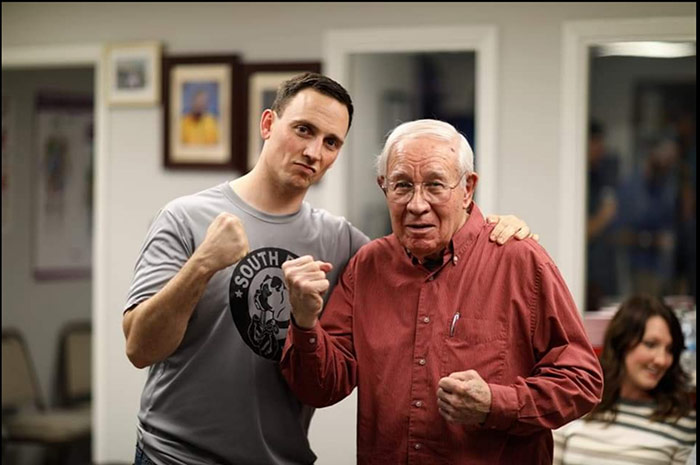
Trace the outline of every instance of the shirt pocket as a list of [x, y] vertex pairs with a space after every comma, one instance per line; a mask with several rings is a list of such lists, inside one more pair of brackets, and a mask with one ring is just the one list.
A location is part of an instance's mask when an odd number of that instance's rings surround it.
[[451, 373], [473, 369], [488, 383], [498, 383], [502, 381], [504, 374], [507, 337], [504, 324], [498, 321], [463, 317], [456, 322], [453, 335], [449, 336], [449, 330], [443, 337], [441, 352], [440, 376], [449, 376]]

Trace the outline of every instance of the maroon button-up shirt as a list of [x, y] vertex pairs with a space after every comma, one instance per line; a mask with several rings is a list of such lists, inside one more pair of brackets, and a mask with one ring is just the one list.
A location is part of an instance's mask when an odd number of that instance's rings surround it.
[[[320, 325], [306, 331], [294, 326], [289, 330], [281, 363], [282, 370], [293, 391], [304, 402], [320, 408], [338, 402], [358, 386], [357, 452], [358, 464], [552, 464], [552, 430], [588, 412], [600, 399], [602, 380], [601, 367], [586, 336], [577, 309], [559, 271], [543, 248], [530, 239], [499, 246], [488, 239], [490, 227], [476, 206], [465, 224], [456, 234], [441, 266], [431, 270], [414, 263], [393, 234], [365, 245], [348, 264], [325, 309]], [[492, 395], [491, 411], [482, 427], [471, 427], [446, 421], [437, 411], [438, 380], [453, 372], [475, 369], [489, 385]]]

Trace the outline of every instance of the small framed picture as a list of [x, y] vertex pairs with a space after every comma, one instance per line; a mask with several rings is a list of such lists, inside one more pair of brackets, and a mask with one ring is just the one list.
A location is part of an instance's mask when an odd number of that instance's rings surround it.
[[153, 106], [159, 103], [161, 91], [161, 77], [160, 73], [161, 61], [161, 45], [157, 42], [138, 42], [134, 43], [116, 44], [106, 47], [105, 54], [105, 60], [107, 79], [107, 102], [113, 106]]
[[239, 130], [242, 112], [241, 93], [242, 86], [239, 58], [233, 54], [211, 56], [164, 57], [163, 62], [164, 151], [164, 163], [167, 168], [210, 169], [234, 169], [245, 172], [245, 160], [240, 153]]
[[245, 130], [244, 144], [246, 155], [246, 172], [254, 167], [258, 159], [262, 146], [262, 140], [260, 134], [260, 121], [262, 113], [265, 109], [270, 108], [275, 99], [277, 90], [280, 84], [294, 76], [306, 72], [313, 72], [320, 73], [321, 67], [320, 62], [299, 62], [295, 63], [251, 63], [244, 66], [245, 93], [246, 97], [245, 108]]

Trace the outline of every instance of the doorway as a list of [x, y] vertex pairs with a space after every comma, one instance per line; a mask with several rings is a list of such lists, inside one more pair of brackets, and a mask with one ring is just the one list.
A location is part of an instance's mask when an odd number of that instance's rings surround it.
[[[324, 38], [324, 59], [323, 72], [347, 88], [354, 100], [360, 98], [362, 84], [354, 81], [352, 69], [353, 56], [370, 55], [397, 56], [405, 54], [433, 54], [472, 53], [474, 57], [474, 76], [463, 75], [453, 76], [466, 88], [473, 87], [475, 111], [474, 116], [474, 153], [479, 162], [479, 188], [474, 196], [481, 210], [487, 212], [497, 211], [497, 186], [498, 156], [496, 136], [497, 103], [496, 92], [498, 87], [497, 58], [497, 32], [494, 26], [462, 26], [464, 27], [386, 28], [329, 31]], [[325, 209], [334, 214], [347, 217], [352, 202], [350, 186], [353, 181], [346, 175], [351, 169], [350, 160], [367, 158], [358, 145], [365, 135], [356, 128], [357, 119], [345, 142], [343, 152], [321, 182], [310, 189], [306, 199], [313, 205]]]
[[[448, 122], [466, 137], [471, 146], [475, 148], [475, 99], [476, 53], [472, 51], [456, 52], [378, 53], [358, 53], [350, 56], [351, 84], [355, 107], [353, 132], [362, 136], [354, 138], [353, 156], [348, 157], [348, 220], [373, 239], [392, 233], [384, 196], [376, 183], [375, 161], [389, 132], [399, 124], [412, 120], [428, 118]], [[475, 155], [475, 170], [480, 171], [480, 157]]]
[[565, 22], [563, 30], [560, 145], [561, 159], [559, 175], [560, 190], [559, 207], [559, 246], [557, 262], [560, 270], [569, 287], [577, 307], [583, 312], [585, 307], [586, 255], [586, 159], [587, 136], [589, 129], [589, 68], [590, 48], [614, 42], [635, 41], [695, 41], [695, 18], [672, 17], [636, 19], [579, 21]]
[[[93, 319], [93, 294], [92, 263], [94, 187], [96, 67], [85, 63], [62, 66], [42, 66], [39, 62], [26, 66], [16, 66], [3, 58], [2, 85], [3, 119], [3, 156], [2, 289], [3, 329], [14, 328], [22, 334], [34, 367], [41, 400], [48, 407], [66, 407], [73, 402], [61, 380], [66, 380], [61, 349], [68, 330], [77, 326], [90, 327]], [[9, 463], [26, 464], [42, 463], [43, 456], [51, 450], [38, 446], [14, 444], [4, 448], [4, 457]], [[91, 463], [91, 443], [81, 442], [66, 450], [69, 463]], [[89, 386], [92, 363], [89, 354], [81, 361], [80, 374]], [[89, 401], [90, 386], [81, 389], [82, 401]]]
[[[587, 176], [586, 280], [585, 311], [594, 311], [617, 304], [633, 293], [647, 293], [659, 296], [685, 295], [695, 299], [695, 180], [696, 62], [694, 42], [637, 42], [608, 43], [590, 48], [589, 122]], [[677, 46], [667, 50], [662, 45]]]

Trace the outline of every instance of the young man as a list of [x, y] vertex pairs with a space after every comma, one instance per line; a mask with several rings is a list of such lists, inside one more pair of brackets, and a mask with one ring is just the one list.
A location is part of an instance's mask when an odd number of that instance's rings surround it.
[[[137, 263], [123, 318], [127, 355], [136, 367], [150, 367], [138, 418], [137, 463], [210, 464], [214, 463], [257, 464], [310, 464], [316, 459], [308, 444], [307, 433], [312, 409], [303, 405], [290, 391], [280, 373], [278, 364], [289, 324], [290, 307], [281, 269], [283, 262], [306, 254], [318, 257], [335, 267], [328, 277], [331, 285], [350, 258], [369, 239], [346, 221], [302, 202], [309, 187], [321, 178], [337, 157], [351, 124], [353, 108], [349, 95], [339, 84], [320, 74], [303, 74], [282, 84], [272, 108], [263, 111], [260, 128], [264, 143], [258, 163], [251, 172], [231, 182], [170, 202], [154, 220]], [[508, 226], [500, 222], [505, 238], [517, 233], [522, 238], [530, 233], [523, 223], [511, 218]]]

